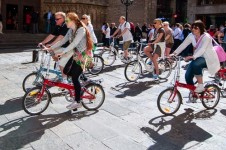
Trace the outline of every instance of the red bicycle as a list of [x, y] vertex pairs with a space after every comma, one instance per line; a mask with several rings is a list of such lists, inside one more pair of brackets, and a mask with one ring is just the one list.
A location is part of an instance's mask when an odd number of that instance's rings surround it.
[[204, 107], [208, 109], [213, 109], [218, 104], [220, 97], [220, 90], [217, 85], [213, 84], [206, 84], [205, 87], [205, 91], [204, 91], [201, 93], [196, 93], [195, 90], [196, 87], [194, 85], [190, 85], [183, 83], [179, 82], [180, 76], [180, 64], [181, 58], [179, 55], [178, 59], [177, 68], [175, 71], [175, 73], [174, 78], [175, 82], [173, 86], [174, 87], [170, 87], [162, 91], [159, 95], [157, 101], [157, 105], [160, 112], [166, 115], [171, 115], [175, 113], [179, 110], [180, 106], [183, 102], [182, 103], [182, 98], [181, 94], [178, 90], [178, 87], [185, 88], [190, 90], [189, 98], [192, 99], [196, 99], [194, 100], [200, 99]]
[[[47, 109], [52, 98], [50, 91], [48, 89], [49, 87], [53, 87], [54, 86], [66, 89], [64, 93], [67, 101], [71, 101], [74, 100], [75, 95], [74, 91], [74, 87], [72, 83], [67, 84], [59, 82], [60, 81], [55, 81], [48, 79], [48, 74], [46, 78], [44, 78], [43, 85], [38, 87], [35, 87], [26, 92], [23, 98], [23, 101], [22, 106], [25, 112], [31, 115], [38, 115], [45, 111]], [[97, 81], [92, 80], [88, 80], [87, 82], [82, 83], [82, 85], [81, 96], [80, 96], [83, 107], [87, 109], [88, 110], [95, 110], [102, 106], [104, 102], [105, 98], [105, 93], [102, 86], [100, 85], [101, 81], [102, 80], [95, 80]]]

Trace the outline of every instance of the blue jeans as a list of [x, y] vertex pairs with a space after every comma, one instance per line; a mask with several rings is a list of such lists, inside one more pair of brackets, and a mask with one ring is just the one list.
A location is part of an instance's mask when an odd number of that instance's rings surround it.
[[190, 63], [188, 67], [185, 75], [185, 79], [187, 84], [194, 85], [194, 81], [193, 80], [194, 76], [202, 76], [202, 72], [203, 68], [207, 68], [206, 62], [204, 58], [203, 57], [199, 57], [197, 58]]

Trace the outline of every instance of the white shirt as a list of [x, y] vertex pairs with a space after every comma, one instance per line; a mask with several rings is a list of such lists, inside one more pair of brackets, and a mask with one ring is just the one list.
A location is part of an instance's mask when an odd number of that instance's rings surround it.
[[90, 33], [92, 40], [94, 44], [98, 42], [95, 34], [94, 31], [93, 27], [91, 23], [90, 22], [87, 26], [87, 28]]
[[176, 27], [173, 34], [174, 38], [175, 39], [180, 39], [180, 37], [182, 33], [181, 29], [177, 27], [177, 29]]
[[48, 12], [47, 17], [48, 20], [50, 20], [52, 16], [52, 13], [50, 12]]
[[[193, 57], [195, 59], [199, 57], [204, 57], [206, 61], [208, 72], [212, 75], [214, 75], [220, 68], [220, 63], [216, 52], [213, 47], [212, 40], [212, 38], [206, 33], [204, 34], [206, 34], [202, 39], [200, 42], [200, 43], [196, 49], [195, 49]], [[196, 43], [195, 37], [191, 32], [184, 41], [174, 52], [177, 55], [181, 53], [188, 45], [192, 43], [193, 47], [196, 47], [197, 41]]]
[[130, 31], [130, 26], [129, 22], [127, 22], [125, 21], [124, 23], [120, 24], [118, 28], [122, 31], [120, 32], [123, 32], [125, 28], [126, 29], [128, 30], [122, 35], [123, 39], [124, 42], [132, 40], [131, 41], [133, 40], [133, 37]]
[[105, 38], [110, 38], [110, 30], [109, 26], [106, 30], [106, 33]]

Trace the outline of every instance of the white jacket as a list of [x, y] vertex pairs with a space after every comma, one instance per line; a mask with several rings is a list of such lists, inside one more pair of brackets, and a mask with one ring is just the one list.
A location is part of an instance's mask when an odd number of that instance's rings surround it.
[[[220, 63], [216, 52], [213, 47], [212, 40], [212, 39], [207, 33], [203, 33], [206, 34], [202, 39], [199, 44], [197, 48], [195, 49], [193, 57], [195, 59], [199, 57], [204, 57], [206, 61], [208, 72], [212, 75], [214, 75], [220, 68]], [[196, 43], [195, 36], [191, 32], [184, 41], [175, 51], [176, 55], [180, 54], [188, 45], [192, 43], [193, 47], [196, 47], [197, 41]]]

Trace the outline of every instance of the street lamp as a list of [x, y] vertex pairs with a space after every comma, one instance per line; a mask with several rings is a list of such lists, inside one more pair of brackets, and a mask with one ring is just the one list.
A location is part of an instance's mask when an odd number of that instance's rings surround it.
[[121, 3], [125, 5], [126, 7], [126, 21], [127, 21], [128, 7], [129, 6], [133, 3], [134, 0], [121, 0]]

